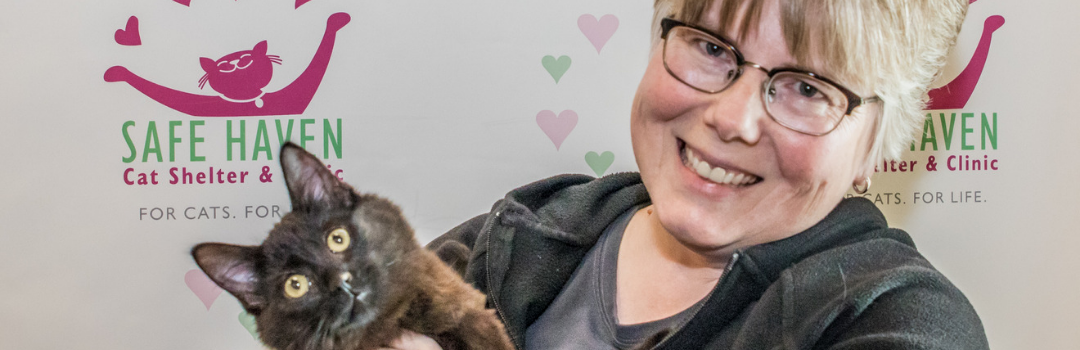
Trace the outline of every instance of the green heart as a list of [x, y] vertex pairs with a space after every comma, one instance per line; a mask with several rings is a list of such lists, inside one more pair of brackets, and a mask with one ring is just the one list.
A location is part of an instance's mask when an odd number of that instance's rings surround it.
[[258, 341], [258, 333], [256, 324], [254, 316], [246, 312], [242, 311], [238, 316], [239, 321], [244, 328]]
[[585, 156], [586, 163], [591, 167], [598, 177], [603, 175], [612, 164], [614, 160], [614, 155], [611, 151], [606, 151], [601, 154], [590, 151]]
[[571, 63], [570, 57], [563, 55], [557, 59], [550, 55], [542, 57], [542, 65], [546, 70], [554, 79], [557, 84], [560, 79], [570, 67]]

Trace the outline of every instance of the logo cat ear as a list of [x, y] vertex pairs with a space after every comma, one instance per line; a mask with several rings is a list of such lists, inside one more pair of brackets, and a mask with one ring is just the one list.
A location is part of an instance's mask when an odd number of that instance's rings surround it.
[[236, 297], [247, 311], [253, 315], [257, 315], [265, 300], [256, 294], [258, 280], [258, 276], [255, 270], [256, 248], [251, 247], [214, 243], [204, 243], [196, 246], [192, 249], [192, 255], [199, 266], [216, 284]]
[[212, 73], [218, 71], [218, 69], [215, 61], [211, 59], [204, 57], [200, 57], [200, 64], [203, 70], [207, 73]]
[[304, 211], [334, 207], [348, 207], [353, 203], [354, 193], [351, 187], [341, 181], [320, 161], [313, 155], [293, 143], [288, 142], [283, 145], [280, 154], [280, 158], [285, 180], [289, 191], [294, 211]]
[[255, 56], [265, 56], [267, 51], [267, 45], [268, 45], [266, 40], [263, 40], [255, 45], [252, 51], [255, 53]]

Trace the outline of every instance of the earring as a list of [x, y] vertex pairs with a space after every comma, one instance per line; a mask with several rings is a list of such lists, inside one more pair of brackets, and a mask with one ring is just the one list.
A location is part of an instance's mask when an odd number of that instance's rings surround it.
[[860, 188], [860, 186], [858, 183], [854, 183], [852, 187], [854, 191], [855, 192], [861, 195], [867, 193], [871, 185], [871, 181], [870, 177], [866, 177], [865, 185]]

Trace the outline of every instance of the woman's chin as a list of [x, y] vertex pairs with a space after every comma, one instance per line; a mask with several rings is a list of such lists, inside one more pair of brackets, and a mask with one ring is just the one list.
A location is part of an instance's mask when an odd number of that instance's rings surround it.
[[[658, 212], [661, 224], [670, 236], [676, 240], [679, 244], [701, 255], [730, 254], [734, 244], [743, 239], [731, 224], [730, 220], [723, 220], [724, 216], [713, 213], [691, 205], [674, 205], [664, 208], [658, 204]], [[726, 221], [727, 224], [720, 222]]]

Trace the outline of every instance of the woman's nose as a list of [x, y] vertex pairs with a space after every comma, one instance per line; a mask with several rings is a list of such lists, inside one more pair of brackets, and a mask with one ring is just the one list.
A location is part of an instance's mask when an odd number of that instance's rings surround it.
[[712, 100], [704, 118], [705, 124], [713, 129], [724, 142], [735, 142], [739, 141], [752, 145], [757, 143], [761, 135], [761, 121], [768, 118], [761, 97], [761, 86], [762, 73], [754, 69], [748, 69], [725, 90], [710, 96]]

